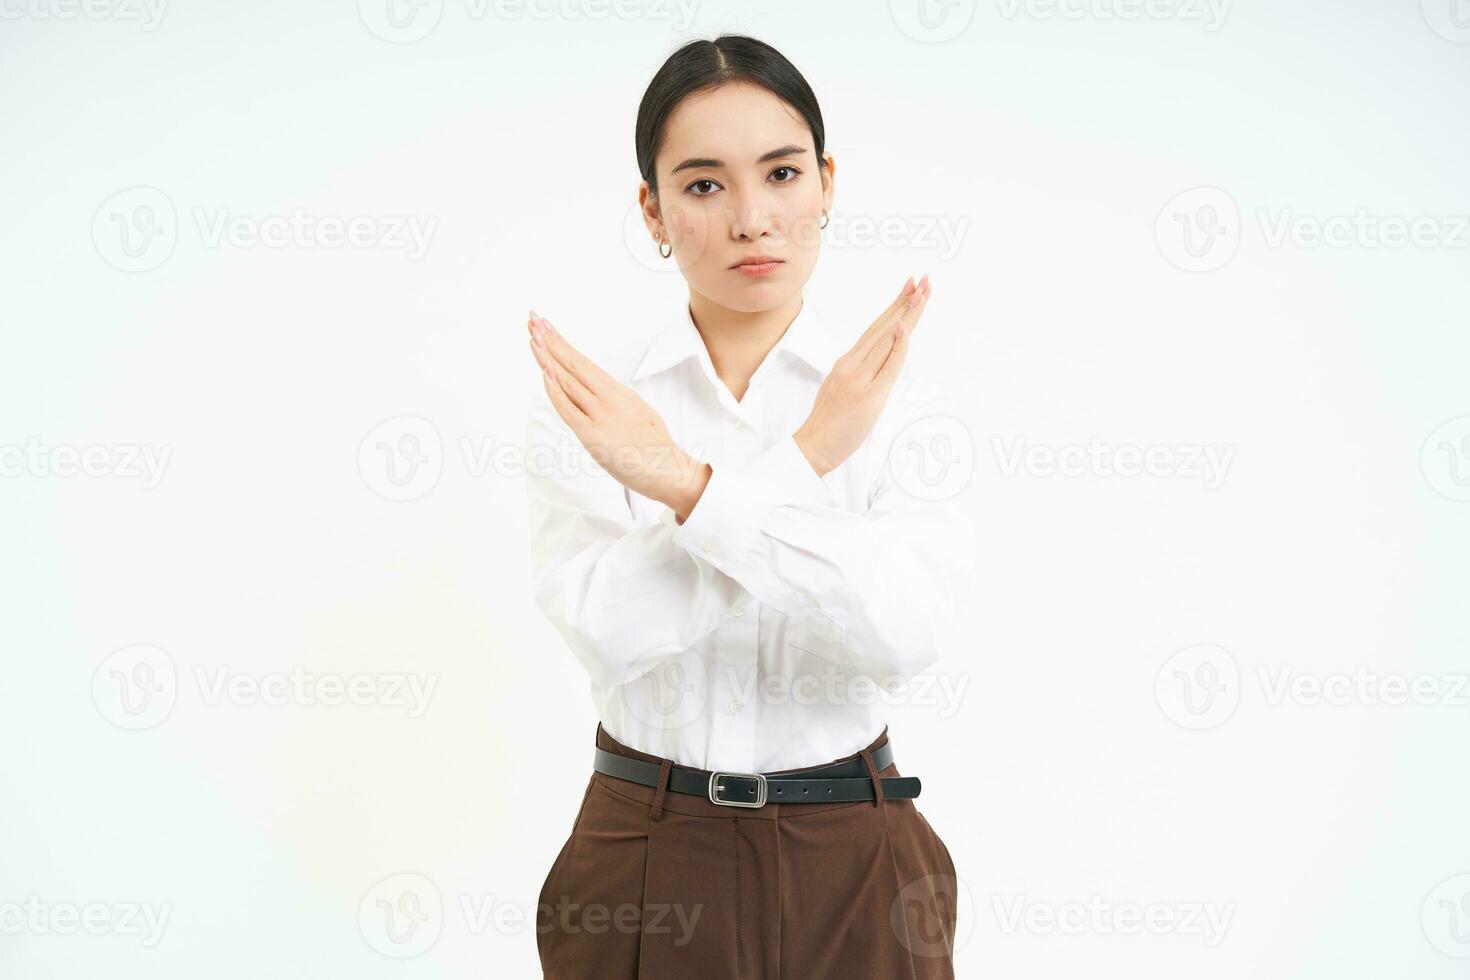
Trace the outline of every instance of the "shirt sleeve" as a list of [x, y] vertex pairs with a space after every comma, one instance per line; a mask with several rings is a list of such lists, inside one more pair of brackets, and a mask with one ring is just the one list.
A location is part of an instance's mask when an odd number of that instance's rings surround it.
[[598, 686], [609, 687], [631, 682], [671, 657], [681, 655], [726, 621], [747, 596], [737, 583], [673, 543], [674, 515], [665, 508], [666, 520], [650, 525], [635, 522], [627, 490], [595, 462], [542, 390], [533, 397], [529, 413], [525, 459], [534, 601], [550, 620]]
[[872, 677], [911, 677], [937, 660], [977, 572], [975, 523], [958, 495], [973, 469], [973, 442], [950, 397], [922, 374], [900, 377], [871, 436], [869, 509], [864, 513], [844, 509], [790, 435], [779, 440], [742, 469], [716, 465], [699, 501], [672, 538], [691, 555], [739, 582], [759, 600], [793, 619], [796, 645]]

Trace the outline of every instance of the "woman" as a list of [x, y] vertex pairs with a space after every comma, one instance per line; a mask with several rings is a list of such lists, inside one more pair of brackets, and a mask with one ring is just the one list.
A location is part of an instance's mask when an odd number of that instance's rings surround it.
[[628, 364], [605, 370], [532, 311], [528, 338], [546, 393], [533, 404], [528, 435], [528, 482], [536, 600], [589, 673], [599, 715], [594, 768], [572, 831], [543, 884], [538, 911], [538, 952], [547, 978], [951, 977], [956, 883], [949, 851], [914, 805], [920, 781], [899, 774], [880, 711], [888, 695], [935, 660], [972, 568], [973, 547], [965, 514], [930, 492], [932, 463], [912, 436], [946, 401], [900, 368], [932, 287], [911, 279], [861, 337], [838, 337], [803, 297], [833, 196], [834, 165], [815, 95], [798, 71], [774, 48], [750, 37], [727, 35], [682, 46], [656, 73], [640, 105], [636, 127], [642, 213], [650, 235], [689, 283], [689, 300]]

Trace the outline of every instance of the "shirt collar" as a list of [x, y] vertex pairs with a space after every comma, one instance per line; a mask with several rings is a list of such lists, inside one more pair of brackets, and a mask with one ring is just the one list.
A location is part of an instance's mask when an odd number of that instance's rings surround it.
[[[824, 321], [809, 299], [804, 297], [802, 306], [796, 317], [778, 340], [764, 363], [771, 363], [780, 351], [786, 351], [808, 364], [825, 376], [842, 353]], [[708, 350], [685, 301], [671, 324], [657, 334], [633, 375], [634, 382], [671, 368], [692, 357], [708, 358]]]

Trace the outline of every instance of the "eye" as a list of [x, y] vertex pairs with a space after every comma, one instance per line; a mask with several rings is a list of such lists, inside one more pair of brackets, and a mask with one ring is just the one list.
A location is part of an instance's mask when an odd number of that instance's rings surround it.
[[772, 171], [772, 176], [783, 171], [788, 171], [792, 175], [789, 179], [783, 180], [778, 180], [779, 183], [789, 183], [795, 181], [802, 171], [792, 166], [784, 165]]
[[707, 196], [713, 191], [695, 191], [694, 189], [703, 185], [709, 185], [717, 188], [719, 185], [711, 179], [707, 178], [703, 178], [693, 182], [685, 188], [686, 192], [690, 192], [697, 196]]

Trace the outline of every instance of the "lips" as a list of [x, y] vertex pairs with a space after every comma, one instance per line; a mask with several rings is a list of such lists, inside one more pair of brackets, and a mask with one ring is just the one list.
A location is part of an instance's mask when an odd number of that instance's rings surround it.
[[772, 256], [764, 255], [755, 255], [744, 258], [730, 268], [735, 269], [752, 266], [759, 268], [770, 266], [781, 263], [783, 261]]

